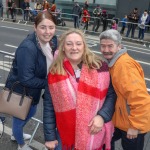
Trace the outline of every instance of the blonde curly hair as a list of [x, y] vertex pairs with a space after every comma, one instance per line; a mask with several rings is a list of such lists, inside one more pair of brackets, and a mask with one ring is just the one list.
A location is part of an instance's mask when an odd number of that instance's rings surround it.
[[57, 58], [55, 59], [50, 68], [50, 72], [53, 74], [57, 73], [58, 74], [63, 74], [61, 75], [65, 74], [65, 71], [63, 67], [63, 61], [66, 56], [65, 57], [65, 52], [63, 51], [65, 42], [67, 36], [73, 33], [75, 33], [81, 36], [82, 39], [84, 44], [84, 50], [82, 58], [83, 65], [84, 64], [90, 69], [99, 69], [101, 67], [101, 63], [102, 59], [98, 56], [93, 53], [88, 47], [86, 43], [86, 41], [84, 35], [82, 31], [78, 29], [69, 29], [69, 30], [63, 33], [59, 38], [59, 45], [58, 50], [59, 50]]

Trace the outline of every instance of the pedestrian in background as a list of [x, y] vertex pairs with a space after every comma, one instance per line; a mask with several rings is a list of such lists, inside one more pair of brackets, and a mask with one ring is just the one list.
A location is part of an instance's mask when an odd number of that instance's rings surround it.
[[112, 139], [112, 145], [111, 150], [115, 150], [115, 141], [121, 139], [121, 143], [124, 150], [143, 150], [144, 144], [144, 137], [146, 133], [150, 131], [150, 96], [147, 89], [144, 77], [144, 73], [142, 68], [139, 63], [129, 56], [125, 47], [122, 48], [121, 42], [122, 38], [120, 34], [117, 30], [110, 29], [110, 30], [105, 31], [100, 34], [100, 49], [105, 59], [107, 59], [112, 81], [113, 86], [117, 95], [114, 117], [113, 115], [113, 122], [116, 128]]
[[51, 12], [54, 13], [56, 12], [56, 5], [57, 4], [53, 3], [50, 9]]
[[49, 149], [54, 149], [58, 142], [56, 138], [56, 126], [60, 136], [62, 147], [62, 149], [71, 149], [86, 150], [93, 149], [91, 150], [101, 149], [105, 145], [106, 149], [110, 149], [110, 144], [113, 132], [113, 125], [111, 121], [112, 116], [114, 111], [116, 96], [113, 87], [111, 83], [107, 64], [99, 57], [94, 54], [88, 47], [83, 34], [80, 30], [72, 29], [62, 34], [59, 43], [59, 50], [58, 55], [56, 59], [50, 68], [48, 79], [49, 88], [51, 96], [44, 98], [44, 111], [43, 118], [44, 132], [46, 139], [46, 147]]
[[87, 10], [89, 6], [89, 4], [88, 0], [86, 0], [84, 4], [84, 6]]
[[2, 0], [0, 0], [0, 18], [3, 18], [3, 4]]
[[143, 14], [141, 16], [139, 20], [139, 26], [138, 24], [139, 30], [138, 39], [141, 40], [145, 39], [144, 38], [144, 34], [146, 26], [147, 25], [148, 25], [149, 18], [147, 10], [145, 10]]
[[105, 31], [107, 28], [108, 24], [108, 20], [106, 19], [108, 19], [108, 15], [106, 10], [102, 10], [102, 17], [103, 27], [102, 31]]
[[90, 19], [90, 15], [88, 10], [85, 6], [83, 9], [83, 14], [82, 21], [84, 24], [83, 30], [84, 28], [84, 30], [88, 30], [88, 26]]
[[13, 0], [12, 2], [12, 6], [11, 15], [14, 23], [16, 20], [16, 12], [17, 14], [16, 9], [17, 7], [15, 2]]
[[8, 0], [7, 7], [8, 7], [7, 12], [7, 18], [9, 18], [9, 15], [13, 13], [11, 13], [12, 9], [12, 0]]
[[101, 21], [102, 15], [102, 11], [100, 7], [100, 5], [97, 5], [95, 9], [93, 11], [94, 21], [93, 25], [93, 29], [92, 30], [96, 32], [98, 31]]
[[50, 9], [50, 5], [48, 1], [47, 0], [43, 0], [43, 10], [49, 10]]
[[79, 28], [79, 15], [80, 15], [82, 10], [81, 9], [78, 3], [79, 2], [75, 2], [72, 12], [74, 21], [74, 28]]
[[11, 140], [16, 140], [18, 145], [18, 150], [33, 150], [23, 141], [31, 138], [31, 135], [25, 134], [23, 133], [23, 129], [27, 122], [35, 115], [37, 107], [37, 105], [39, 102], [41, 94], [42, 89], [44, 89], [47, 85], [47, 79], [46, 79], [49, 68], [53, 60], [53, 55], [57, 47], [57, 39], [55, 35], [54, 37], [55, 31], [55, 21], [52, 14], [51, 14], [47, 11], [43, 12], [40, 12], [35, 19], [34, 26], [35, 32], [34, 32], [26, 37], [19, 46], [16, 51], [15, 56], [10, 73], [6, 82], [6, 87], [10, 89], [11, 89], [12, 85], [17, 81], [19, 81], [21, 85], [16, 86], [14, 90], [17, 93], [21, 94], [24, 92], [22, 88], [22, 86], [26, 87], [27, 91], [27, 95], [32, 97], [33, 101], [26, 119], [24, 120], [18, 119], [20, 118], [13, 117], [12, 130], [13, 135], [11, 136]]
[[30, 5], [28, 1], [26, 0], [24, 0], [23, 5], [22, 3], [22, 8], [24, 12], [24, 21], [28, 21], [29, 17], [29, 9]]
[[117, 30], [118, 26], [117, 25], [116, 20], [112, 20], [111, 29]]
[[37, 1], [34, 6], [34, 9], [38, 11], [42, 10], [42, 6], [41, 2]]
[[126, 27], [127, 20], [127, 16], [126, 14], [122, 20], [122, 27], [120, 33], [120, 34], [124, 34], [124, 31]]
[[134, 8], [134, 9], [128, 16], [128, 21], [129, 21], [128, 25], [128, 29], [126, 35], [126, 37], [128, 37], [131, 31], [131, 38], [134, 38], [135, 29], [136, 29], [138, 23], [139, 17], [138, 8]]

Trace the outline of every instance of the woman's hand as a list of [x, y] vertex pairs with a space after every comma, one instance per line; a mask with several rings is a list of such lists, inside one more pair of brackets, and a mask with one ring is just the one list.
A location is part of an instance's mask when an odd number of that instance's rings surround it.
[[58, 145], [58, 141], [56, 140], [54, 141], [49, 141], [45, 142], [45, 145], [48, 150], [54, 150], [57, 145]]
[[90, 122], [88, 126], [90, 127], [90, 134], [96, 134], [100, 131], [101, 131], [104, 124], [104, 120], [103, 119], [100, 115], [96, 115]]

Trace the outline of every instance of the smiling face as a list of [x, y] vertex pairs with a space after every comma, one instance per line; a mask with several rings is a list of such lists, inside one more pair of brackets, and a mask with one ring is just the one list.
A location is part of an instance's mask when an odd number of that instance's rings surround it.
[[79, 34], [75, 33], [72, 33], [68, 35], [67, 36], [64, 42], [64, 51], [65, 55], [72, 65], [73, 64], [78, 64], [82, 61], [82, 57], [84, 52], [84, 43], [82, 38]]
[[34, 26], [35, 31], [37, 35], [37, 36], [39, 39], [41, 43], [45, 44], [51, 40], [55, 33], [55, 26], [54, 22], [48, 19], [44, 19], [36, 26]]
[[106, 57], [107, 60], [111, 60], [117, 52], [121, 49], [121, 45], [120, 44], [116, 44], [113, 40], [109, 39], [102, 39], [100, 42], [100, 50], [102, 53], [105, 59]]

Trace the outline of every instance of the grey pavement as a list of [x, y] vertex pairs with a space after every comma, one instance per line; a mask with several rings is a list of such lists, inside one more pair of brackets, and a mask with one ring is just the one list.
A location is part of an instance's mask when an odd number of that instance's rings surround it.
[[[0, 150], [16, 150], [17, 148], [17, 143], [10, 140], [11, 130], [11, 126], [10, 121], [11, 123], [11, 117], [7, 115], [4, 116], [6, 116], [6, 120], [5, 125], [6, 125], [5, 130], [5, 132], [3, 136], [0, 140]], [[34, 137], [34, 140], [30, 143], [31, 147], [35, 150], [43, 150], [44, 144], [43, 128], [42, 124], [40, 124], [38, 129]], [[32, 134], [36, 126], [37, 122], [36, 122], [32, 120], [26, 125], [24, 132], [27, 133]], [[38, 119], [42, 120], [43, 109], [42, 102], [42, 98], [38, 106], [37, 113], [35, 117], [37, 117], [38, 115]], [[150, 133], [148, 133], [145, 137], [145, 143], [144, 150], [150, 150]], [[66, 22], [66, 26], [65, 27], [59, 26], [56, 27], [59, 29], [66, 30], [69, 28], [73, 27], [73, 22], [71, 21], [64, 21]], [[97, 33], [87, 31], [85, 33], [86, 36], [92, 36], [93, 38], [97, 38], [100, 33], [102, 28], [100, 26], [99, 32]], [[139, 41], [144, 44], [144, 43], [149, 44], [150, 40], [150, 33], [145, 33], [145, 39], [143, 43], [143, 41]], [[122, 149], [121, 145], [120, 140], [116, 143], [116, 150], [122, 150]], [[123, 39], [126, 40], [133, 42], [140, 42], [136, 40], [138, 39], [133, 39], [135, 40], [128, 38], [128, 39], [123, 36]], [[17, 19], [16, 23], [18, 23], [18, 20], [22, 20], [22, 16], [17, 16]], [[89, 25], [89, 30], [91, 31], [92, 29], [92, 25]], [[136, 38], [138, 34], [138, 30], [136, 30], [135, 35]], [[32, 24], [34, 23], [27, 22], [27, 24]], [[20, 23], [24, 23], [25, 25], [25, 22], [20, 21]], [[9, 20], [7, 21], [11, 21], [13, 20]], [[120, 27], [118, 30], [120, 31]], [[6, 17], [5, 14], [4, 17]], [[127, 29], [126, 30], [127, 32]]]

